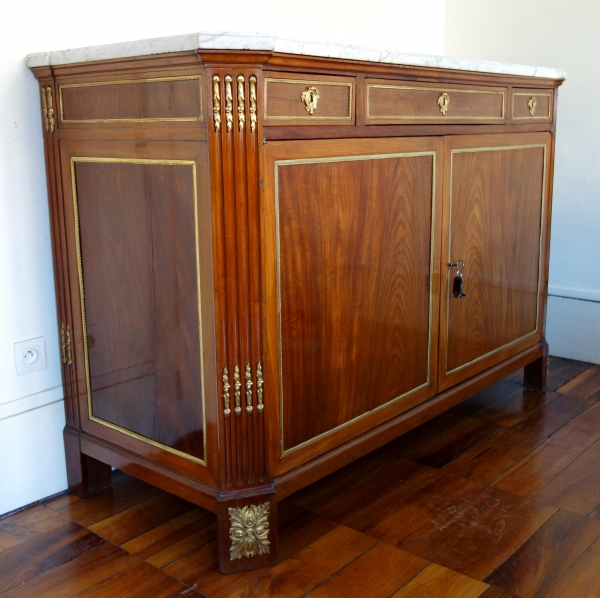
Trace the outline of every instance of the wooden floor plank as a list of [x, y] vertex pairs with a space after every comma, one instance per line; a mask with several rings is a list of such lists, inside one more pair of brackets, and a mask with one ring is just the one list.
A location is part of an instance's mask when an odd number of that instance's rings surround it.
[[25, 510], [1, 520], [0, 521], [0, 553], [8, 549], [18, 545], [42, 533], [49, 531], [67, 523], [69, 520], [54, 511], [43, 506], [37, 506]]
[[428, 562], [409, 553], [390, 546], [384, 543], [378, 544], [331, 577], [324, 583], [308, 594], [309, 598], [363, 598], [367, 596], [371, 598], [386, 598], [425, 568]]
[[578, 446], [586, 448], [597, 442], [600, 437], [600, 403], [593, 403], [593, 405], [572, 421], [563, 427], [550, 437], [550, 442], [554, 444], [566, 447]]
[[465, 417], [462, 421], [437, 436], [406, 455], [407, 459], [417, 461], [430, 467], [439, 468], [443, 467], [497, 431], [499, 426], [470, 417]]
[[589, 405], [588, 400], [554, 394], [553, 400], [542, 409], [535, 412], [526, 419], [513, 427], [502, 429], [477, 445], [444, 468], [468, 479], [474, 478], [481, 482], [489, 483], [515, 465], [545, 441], [548, 437], [585, 410]]
[[511, 425], [523, 419], [529, 414], [537, 409], [545, 401], [544, 396], [537, 393], [533, 393], [524, 390], [521, 384], [505, 379], [481, 391], [472, 397], [454, 407], [453, 410], [464, 415], [503, 425]]
[[89, 551], [85, 554], [47, 572], [2, 594], [2, 598], [52, 598], [68, 596], [83, 590], [112, 575], [139, 562], [137, 558], [130, 555], [119, 547], [107, 543], [99, 547]]
[[184, 585], [157, 569], [143, 562], [139, 562], [134, 565], [115, 573], [91, 586], [74, 594], [69, 598], [96, 598], [100, 597], [121, 598], [163, 598], [179, 589], [186, 589]]
[[72, 522], [68, 522], [62, 525], [3, 552], [0, 559], [0, 593], [25, 582], [80, 556], [91, 550], [104, 544], [105, 540], [86, 529]]
[[493, 486], [520, 496], [529, 497], [534, 495], [554, 478], [580, 455], [584, 452], [585, 448], [578, 446], [572, 446], [568, 448], [553, 445], [552, 437], [520, 461], [494, 482]]
[[308, 510], [316, 508], [326, 503], [375, 475], [395, 462], [396, 458], [383, 450], [378, 450], [354, 462], [296, 493], [291, 498], [294, 503]]
[[582, 554], [600, 535], [600, 521], [590, 519], [564, 511], [559, 511], [549, 520], [490, 575], [484, 581], [524, 598], [542, 598], [568, 570]]
[[[120, 477], [118, 483], [84, 500], [66, 504], [56, 509], [59, 513], [83, 526], [89, 526], [93, 524], [159, 495], [164, 494], [160, 490], [132, 477]], [[47, 506], [52, 507], [52, 503]]]
[[588, 398], [600, 390], [600, 366], [595, 365], [588, 368], [568, 382], [557, 389], [557, 392], [580, 398]]
[[488, 584], [468, 577], [439, 565], [432, 563], [411, 580], [391, 598], [419, 598], [428, 597], [461, 598], [479, 598], [488, 588]]
[[144, 560], [155, 567], [161, 568], [212, 540], [216, 537], [216, 516], [212, 513], [198, 507], [163, 524], [153, 528], [131, 540], [122, 544], [122, 548]]
[[410, 549], [412, 553], [474, 578], [481, 580], [488, 575], [551, 517], [558, 510], [553, 507], [538, 504], [532, 501], [495, 489], [489, 489]]
[[121, 544], [146, 532], [159, 525], [193, 509], [194, 505], [178, 497], [166, 493], [162, 493], [151, 499], [103, 520], [90, 526], [89, 529], [115, 544]]
[[399, 458], [403, 457], [417, 448], [435, 438], [440, 434], [445, 432], [454, 426], [459, 424], [465, 420], [467, 417], [452, 410], [449, 410], [435, 417], [385, 445], [381, 449]]
[[547, 598], [598, 598], [600, 585], [600, 539], [595, 541], [561, 579], [547, 595]]
[[[223, 575], [218, 571], [216, 541], [212, 541], [163, 568], [165, 572], [189, 586], [194, 587], [200, 592], [212, 598], [218, 596], [227, 596], [237, 588], [254, 582], [258, 575], [265, 575], [263, 571], [252, 571], [228, 575]], [[305, 512], [300, 516], [278, 528], [278, 541], [279, 545], [278, 560], [281, 565], [305, 548], [326, 535], [338, 526], [333, 521], [310, 512]]]
[[211, 597], [242, 596], [259, 596], [273, 598], [299, 598], [364, 553], [377, 543], [375, 539], [344, 526], [339, 526], [328, 533], [277, 566], [256, 571], [251, 575], [242, 576], [232, 584], [226, 578], [217, 586], [203, 587], [203, 591]]
[[376, 521], [369, 526], [365, 527], [363, 531], [374, 537], [399, 548], [408, 549], [425, 535], [440, 525], [485, 489], [485, 485], [451, 474], [447, 473], [401, 503], [395, 508], [380, 512]]
[[548, 484], [537, 493], [536, 499], [548, 504], [582, 515], [588, 515], [600, 502], [600, 450], [589, 448], [559, 474]]
[[591, 364], [554, 357], [549, 360], [548, 368], [547, 383], [547, 389], [550, 391], [555, 391], [586, 370], [590, 368]]
[[376, 522], [381, 513], [400, 503], [426, 486], [442, 474], [437, 470], [411, 461], [403, 459], [388, 468], [382, 473], [371, 478], [321, 507], [315, 510], [320, 514], [330, 518], [340, 523], [361, 531]]

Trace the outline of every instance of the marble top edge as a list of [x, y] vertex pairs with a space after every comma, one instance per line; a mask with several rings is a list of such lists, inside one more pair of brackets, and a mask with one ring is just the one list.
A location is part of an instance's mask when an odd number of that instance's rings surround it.
[[306, 41], [277, 37], [265, 33], [202, 32], [188, 34], [55, 51], [30, 54], [26, 57], [26, 63], [29, 68], [60, 65], [186, 51], [203, 50], [243, 50], [264, 51], [392, 64], [469, 71], [487, 73], [557, 79], [565, 79], [565, 73], [562, 69], [509, 64], [488, 61], [376, 49], [328, 42]]

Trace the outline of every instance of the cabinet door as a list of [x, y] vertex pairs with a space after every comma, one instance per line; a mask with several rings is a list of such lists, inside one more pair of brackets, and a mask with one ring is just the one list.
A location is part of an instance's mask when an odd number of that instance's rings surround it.
[[279, 457], [278, 474], [337, 445], [421, 403], [435, 394], [438, 318], [438, 234], [441, 222], [438, 196], [441, 179], [438, 162], [443, 142], [438, 138], [410, 139], [270, 142], [265, 148], [265, 179], [263, 269], [265, 279], [269, 384], [265, 397], [277, 396], [277, 420], [271, 420], [279, 443], [271, 448]]
[[212, 280], [210, 216], [206, 149], [202, 143], [156, 143], [62, 141], [60, 151], [69, 257], [69, 272], [73, 306], [73, 343], [83, 419], [82, 428], [87, 432], [142, 455], [168, 463], [177, 458], [179, 467], [198, 477], [204, 476], [207, 459], [207, 419], [215, 392], [212, 311]]
[[[546, 274], [548, 199], [548, 175], [550, 135], [545, 133], [451, 137], [445, 140], [445, 175], [441, 281], [442, 285], [440, 352], [440, 390], [449, 387], [540, 341], [542, 334]], [[448, 264], [464, 261], [463, 288], [466, 297], [456, 298], [452, 292], [457, 269]]]

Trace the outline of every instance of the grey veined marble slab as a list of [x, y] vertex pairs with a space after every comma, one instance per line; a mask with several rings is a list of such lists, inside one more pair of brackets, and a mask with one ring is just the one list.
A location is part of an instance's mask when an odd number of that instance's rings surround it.
[[241, 33], [219, 32], [217, 33], [197, 33], [64, 50], [31, 54], [26, 57], [27, 66], [31, 68], [130, 57], [203, 49], [246, 50], [263, 50], [283, 53], [355, 60], [404, 65], [429, 67], [522, 76], [529, 76], [556, 79], [565, 79], [565, 72], [560, 69], [509, 64], [422, 54], [415, 54], [356, 46], [321, 42], [293, 40], [257, 33]]

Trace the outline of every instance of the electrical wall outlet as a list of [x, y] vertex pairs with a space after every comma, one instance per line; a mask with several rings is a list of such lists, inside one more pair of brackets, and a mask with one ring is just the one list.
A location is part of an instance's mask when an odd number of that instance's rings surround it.
[[45, 345], [44, 337], [38, 337], [32, 339], [20, 342], [14, 344], [14, 354], [16, 370], [19, 376], [47, 368]]

